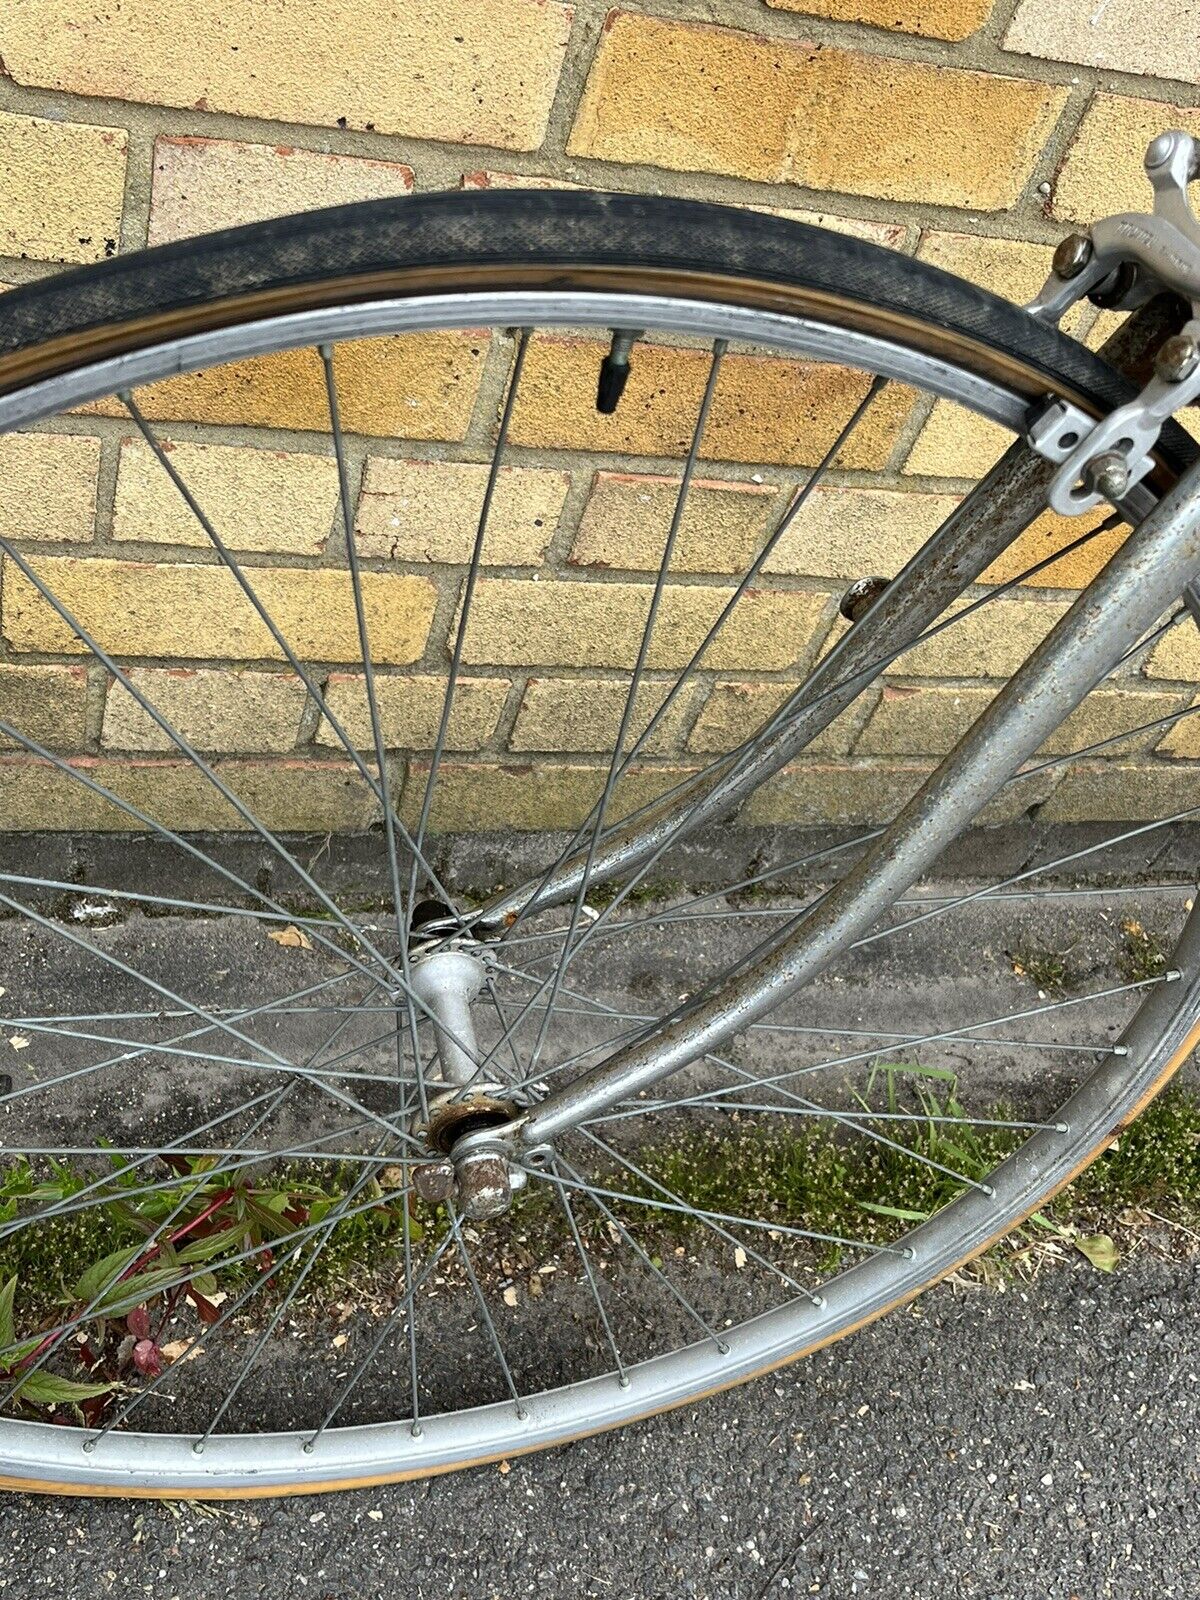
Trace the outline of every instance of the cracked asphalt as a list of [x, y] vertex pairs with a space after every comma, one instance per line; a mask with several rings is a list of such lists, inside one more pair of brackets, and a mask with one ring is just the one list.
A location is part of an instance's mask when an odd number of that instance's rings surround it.
[[330, 1600], [422, 1600], [426, 1597], [702, 1597], [713, 1600], [802, 1595], [950, 1600], [1193, 1600], [1200, 1592], [1200, 1287], [1196, 1266], [1139, 1255], [1108, 1277], [1080, 1261], [1003, 1291], [946, 1283], [909, 1309], [796, 1366], [701, 1405], [549, 1453], [429, 1481], [324, 1497], [200, 1506], [12, 1497], [1, 1503], [0, 1593], [70, 1600], [132, 1595], [199, 1600], [288, 1595]]

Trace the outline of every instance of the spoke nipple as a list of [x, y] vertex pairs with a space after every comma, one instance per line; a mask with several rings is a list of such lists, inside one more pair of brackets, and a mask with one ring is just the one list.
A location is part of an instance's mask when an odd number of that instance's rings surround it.
[[312, 1454], [315, 1447], [314, 1440], [310, 1439], [304, 1442], [302, 1447], [304, 1454]]
[[811, 1297], [814, 1308], [818, 1310], [822, 1310], [826, 1309], [827, 1303], [823, 1295], [818, 1294]]
[[1177, 969], [1169, 969], [1164, 976], [1164, 980], [1169, 983], [1177, 981], [1181, 979], [1183, 975], [1181, 971]]
[[423, 1427], [418, 1423], [413, 1423], [410, 1429], [410, 1436], [415, 1440], [420, 1440], [423, 1436]]
[[724, 1356], [730, 1354], [730, 1346], [726, 1341], [718, 1340], [717, 1343], [717, 1348], [719, 1353]]
[[201, 1440], [196, 1440], [191, 1447], [193, 1455], [200, 1456], [204, 1454], [204, 1442]]
[[1112, 1046], [1112, 1054], [1116, 1056], [1123, 1057], [1129, 1055], [1129, 1050], [1127, 1046], [1121, 1045]]
[[519, 1406], [516, 1410], [517, 1421], [526, 1422], [529, 1420], [529, 1413], [527, 1409]]
[[82, 1442], [82, 1449], [84, 1453], [90, 1454], [96, 1449], [97, 1439], [87, 1439]]
[[980, 1187], [982, 1193], [988, 1197], [991, 1198], [995, 1196], [995, 1190], [993, 1186], [989, 1184], [981, 1184]]
[[1066, 1135], [1071, 1131], [1069, 1123], [1061, 1122], [1056, 1125], [1056, 1131], [1061, 1134]]
[[901, 1252], [903, 1258], [911, 1260], [915, 1259], [916, 1253], [915, 1249], [911, 1246], [904, 1246]]
[[618, 1386], [625, 1390], [630, 1389], [630, 1380], [627, 1374], [622, 1372], [618, 1377]]

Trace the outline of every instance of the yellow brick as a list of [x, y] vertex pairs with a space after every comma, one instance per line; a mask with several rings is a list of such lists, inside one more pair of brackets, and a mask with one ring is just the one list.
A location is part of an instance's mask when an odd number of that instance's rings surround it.
[[1148, 143], [1161, 132], [1176, 127], [1200, 138], [1200, 111], [1161, 101], [1099, 93], [1094, 96], [1070, 146], [1055, 183], [1052, 207], [1055, 217], [1087, 223], [1105, 215], [1128, 210], [1149, 211], [1153, 194], [1144, 171], [1143, 158]]
[[1102, 762], [1067, 772], [1039, 814], [1039, 822], [1132, 822], [1160, 819], [1198, 806], [1197, 770], [1186, 763], [1142, 761], [1131, 762]]
[[[641, 344], [636, 349], [622, 402], [613, 415], [600, 414], [595, 405], [597, 374], [607, 346], [594, 339], [540, 336], [530, 343], [510, 429], [513, 444], [683, 457], [688, 449], [709, 370], [709, 355], [700, 349]], [[812, 465], [825, 453], [870, 385], [868, 376], [845, 367], [753, 355], [730, 355], [722, 366], [700, 453], [706, 459]], [[870, 408], [839, 461], [839, 466], [869, 470], [883, 467], [911, 403], [911, 392], [892, 384]]]
[[815, 490], [766, 563], [764, 571], [846, 579], [872, 574], [893, 576], [936, 530], [958, 504], [958, 496], [887, 490], [847, 488], [823, 488]]
[[[923, 763], [809, 763], [789, 767], [763, 785], [743, 807], [739, 820], [749, 825], [874, 826], [892, 821], [933, 769]], [[1041, 803], [1053, 789], [1057, 774], [1045, 772], [1009, 785], [973, 819], [978, 825], [989, 826], [1020, 819], [1032, 805]]]
[[[596, 474], [569, 559], [575, 565], [658, 571], [679, 496], [679, 479], [603, 472]], [[779, 512], [779, 490], [773, 486], [692, 479], [672, 556], [671, 571], [743, 573], [761, 548]]]
[[[916, 252], [917, 257], [980, 286], [1019, 305], [1023, 305], [1032, 299], [1042, 287], [1051, 269], [1052, 249], [1045, 244], [1009, 239], [931, 230], [923, 234]], [[1062, 321], [1063, 330], [1075, 335], [1087, 312], [1085, 306], [1073, 308]]]
[[909, 687], [885, 685], [879, 703], [854, 747], [856, 756], [876, 755], [929, 757], [943, 755], [954, 746], [994, 697], [995, 689], [952, 686]]
[[[377, 701], [385, 747], [390, 750], [433, 749], [445, 698], [447, 679], [432, 675], [376, 676]], [[511, 686], [508, 679], [459, 677], [451, 709], [446, 749], [473, 751], [486, 742], [493, 733]], [[364, 680], [360, 675], [333, 674], [324, 693], [329, 709], [342, 725], [355, 748], [365, 753], [375, 750]], [[342, 749], [342, 742], [330, 724], [323, 718], [317, 736], [317, 743]]]
[[549, 176], [494, 171], [485, 169], [479, 169], [463, 173], [460, 186], [465, 189], [520, 189], [588, 191], [591, 186]]
[[[464, 660], [473, 664], [626, 667], [633, 665], [643, 633], [652, 591], [651, 584], [485, 579], [478, 586], [467, 627]], [[811, 650], [828, 597], [808, 592], [751, 591], [744, 595], [704, 656], [706, 667], [775, 671], [793, 664]], [[651, 669], [686, 666], [733, 591], [712, 586], [665, 587], [648, 657]]]
[[[1110, 513], [1108, 506], [1078, 517], [1064, 517], [1048, 510], [1032, 523], [984, 573], [981, 582], [1002, 583], [1017, 577], [1058, 549], [1065, 547], [1105, 520]], [[1085, 587], [1128, 537], [1129, 528], [1120, 526], [1095, 537], [1025, 581], [1032, 587], [1073, 589]]]
[[[472, 463], [413, 461], [370, 457], [355, 520], [362, 554], [411, 562], [468, 563], [471, 558], [489, 475], [489, 466]], [[545, 469], [504, 467], [500, 470], [488, 517], [483, 552], [485, 565], [539, 565], [558, 522], [570, 483], [569, 474]]]
[[892, 670], [898, 675], [980, 678], [1007, 678], [1013, 674], [1068, 607], [1065, 603], [1003, 598], [983, 606], [934, 637], [899, 656]]
[[[950, 685], [886, 686], [877, 708], [854, 747], [855, 756], [874, 755], [940, 756], [951, 750], [993, 700], [995, 688]], [[1097, 689], [1067, 718], [1041, 748], [1038, 759], [1070, 754], [1104, 741], [1128, 734], [1098, 753], [1105, 759], [1120, 757], [1153, 742], [1154, 734], [1137, 732], [1145, 725], [1181, 707], [1180, 696], [1114, 689]]]
[[[216, 773], [263, 824], [273, 831], [323, 832], [366, 829], [376, 819], [379, 808], [358, 771], [341, 762], [228, 760], [213, 763]], [[80, 758], [72, 766], [163, 825], [178, 831], [247, 831], [249, 825], [193, 763], [183, 760], [103, 760]], [[22, 756], [0, 756], [0, 829], [15, 831], [84, 831], [140, 830], [143, 826], [108, 801], [87, 790], [74, 776]]]
[[[430, 818], [432, 832], [486, 832], [510, 829], [522, 831], [562, 830], [577, 827], [602, 794], [608, 765], [572, 765], [444, 762], [439, 771]], [[606, 811], [606, 820], [613, 820], [646, 803], [692, 774], [696, 768], [659, 767], [634, 769], [621, 779]], [[410, 827], [417, 823], [428, 773], [426, 765], [411, 766], [400, 813]]]
[[433, 0], [288, 0], [288, 4], [247, 7], [210, 0], [130, 0], [103, 9], [86, 0], [6, 0], [0, 47], [8, 73], [19, 83], [102, 96], [292, 122], [342, 126], [519, 149], [533, 149], [542, 143], [573, 11], [548, 0], [459, 0], [451, 9]]
[[721, 172], [756, 180], [991, 210], [1013, 205], [1023, 189], [1031, 160], [1044, 144], [1067, 97], [1066, 89], [996, 75], [868, 55], [617, 11], [610, 13], [567, 149], [574, 155], [693, 171]]
[[1197, 713], [1200, 709], [1200, 699], [1191, 702], [1187, 715], [1165, 730], [1156, 748], [1160, 754], [1181, 759], [1194, 760], [1200, 759], [1200, 724], [1197, 720]]
[[989, 470], [1012, 443], [1014, 436], [1001, 426], [952, 402], [938, 399], [904, 464], [903, 473], [971, 480], [976, 480]]
[[236, 225], [327, 206], [408, 194], [413, 186], [412, 169], [402, 164], [333, 154], [286, 145], [273, 146], [213, 139], [163, 136], [156, 140], [148, 241], [151, 245]]
[[1192, 0], [1109, 0], [1109, 4], [1097, 5], [1094, 0], [1022, 0], [1004, 39], [1004, 48], [1043, 58], [1196, 83], [1200, 78], [1194, 47], [1196, 15]]
[[916, 253], [918, 258], [972, 282], [1016, 303], [1023, 303], [1033, 297], [1042, 286], [1050, 270], [1051, 249], [1043, 244], [930, 229], [922, 234]]
[[[629, 683], [590, 679], [531, 679], [527, 685], [509, 745], [515, 751], [570, 752], [613, 752], [628, 696]], [[641, 750], [647, 755], [658, 755], [676, 748], [702, 689], [695, 683], [682, 688]], [[663, 704], [673, 684], [643, 683], [623, 747], [626, 755]]]
[[[705, 753], [722, 753], [736, 748], [760, 729], [797, 687], [796, 683], [724, 681], [717, 683], [693, 729], [688, 745], [689, 750]], [[849, 748], [854, 730], [862, 715], [860, 706], [854, 705], [838, 717], [805, 748], [815, 754], [842, 754]]]
[[978, 29], [992, 12], [993, 0], [765, 0], [768, 5], [781, 10], [802, 12], [841, 21], [856, 22], [949, 41], [963, 39]]
[[[30, 565], [78, 622], [115, 656], [250, 659], [282, 658], [273, 640], [227, 568], [208, 565], [149, 565], [118, 561], [46, 557]], [[305, 661], [356, 661], [361, 653], [348, 574], [332, 570], [254, 569], [249, 575], [255, 591], [293, 649]], [[374, 658], [381, 663], [406, 664], [422, 653], [436, 603], [434, 586], [424, 578], [366, 573], [362, 578], [363, 597]], [[5, 560], [3, 572], [3, 635], [13, 650], [80, 653], [87, 650], [18, 569]]]
[[[220, 538], [233, 550], [314, 555], [323, 552], [338, 505], [338, 473], [333, 457], [231, 446], [163, 441], [173, 465]], [[113, 517], [114, 539], [212, 548], [211, 540], [154, 454], [142, 441], [127, 440], [122, 443]]]
[[[292, 674], [171, 668], [135, 668], [128, 674], [133, 685], [198, 752], [286, 752], [294, 749], [307, 696], [305, 686]], [[102, 745], [109, 750], [175, 752], [178, 747], [124, 687], [114, 681], [108, 687], [102, 733]]]
[[[123, 129], [0, 113], [0, 254], [66, 262], [88, 262], [114, 255], [119, 240], [128, 138]], [[5, 22], [0, 18], [0, 62], [5, 56]]]
[[[1150, 723], [1184, 708], [1187, 698], [1174, 693], [1100, 687], [1090, 693], [1075, 711], [1070, 714], [1042, 747], [1041, 756], [1065, 755], [1088, 749], [1098, 743], [1121, 736], [1118, 741], [1098, 751], [1090, 759], [1112, 760], [1151, 748], [1161, 736], [1162, 729], [1145, 730]], [[1178, 726], [1187, 727], [1186, 721]]]
[[15, 541], [42, 540], [87, 542], [92, 539], [101, 441], [84, 436], [31, 433], [0, 436], [0, 536]]
[[[337, 347], [335, 362], [342, 424], [346, 431], [388, 437], [458, 440], [465, 434], [471, 415], [488, 340], [469, 331], [424, 333], [349, 342]], [[316, 349], [307, 348], [273, 354], [161, 381], [136, 391], [138, 406], [150, 420], [183, 420], [224, 424], [277, 427], [329, 432], [329, 413], [322, 365]], [[118, 401], [102, 401], [81, 410], [128, 419]]]
[[[87, 692], [87, 668], [81, 667], [0, 665], [0, 719], [22, 735], [41, 745], [58, 750], [78, 749], [83, 745], [86, 733]], [[23, 748], [18, 739], [10, 738], [0, 729], [0, 749]]]
[[1148, 653], [1144, 670], [1147, 677], [1183, 681], [1200, 682], [1200, 632], [1186, 614], [1183, 619], [1167, 631]]
[[821, 763], [815, 762], [788, 767], [762, 785], [740, 811], [738, 821], [749, 826], [805, 825], [864, 826], [889, 821], [921, 785], [931, 768], [920, 765]]

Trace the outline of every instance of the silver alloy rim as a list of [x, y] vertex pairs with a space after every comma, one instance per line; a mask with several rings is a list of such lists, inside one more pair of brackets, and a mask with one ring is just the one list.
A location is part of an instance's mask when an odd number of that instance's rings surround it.
[[[311, 1430], [266, 1435], [213, 1434], [197, 1455], [194, 1437], [118, 1431], [97, 1436], [43, 1423], [0, 1420], [0, 1477], [90, 1489], [254, 1492], [415, 1475], [549, 1445], [686, 1402], [795, 1357], [865, 1321], [935, 1280], [1024, 1215], [1139, 1104], [1186, 1044], [1190, 1021], [1200, 1009], [1200, 911], [1191, 911], [1175, 953], [1172, 980], [1153, 987], [1120, 1039], [1125, 1054], [1109, 1053], [1058, 1113], [1063, 1127], [1038, 1131], [990, 1177], [989, 1188], [967, 1191], [904, 1238], [906, 1255], [875, 1255], [827, 1282], [820, 1304], [798, 1299], [723, 1332], [723, 1351], [709, 1339], [598, 1377], [522, 1398], [520, 1418], [508, 1401], [423, 1418], [419, 1436], [403, 1422], [328, 1428], [310, 1449]], [[1028, 403], [991, 383], [898, 344], [813, 321], [703, 302], [654, 297], [562, 293], [432, 296], [302, 313], [185, 339], [98, 363], [0, 398], [0, 432], [19, 427], [120, 390], [258, 354], [386, 334], [476, 326], [610, 327], [637, 324], [670, 333], [734, 340], [846, 365], [917, 386], [1019, 432]]]

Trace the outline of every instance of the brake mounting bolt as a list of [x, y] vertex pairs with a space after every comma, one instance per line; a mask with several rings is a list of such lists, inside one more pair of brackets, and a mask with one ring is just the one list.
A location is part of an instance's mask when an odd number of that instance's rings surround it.
[[1177, 334], [1167, 339], [1160, 348], [1155, 359], [1155, 370], [1157, 375], [1166, 382], [1177, 383], [1191, 376], [1200, 360], [1200, 351], [1195, 340], [1185, 334]]
[[1092, 257], [1094, 248], [1090, 238], [1083, 234], [1071, 234], [1060, 241], [1054, 252], [1052, 262], [1054, 271], [1060, 278], [1069, 279], [1076, 277], [1085, 269]]

